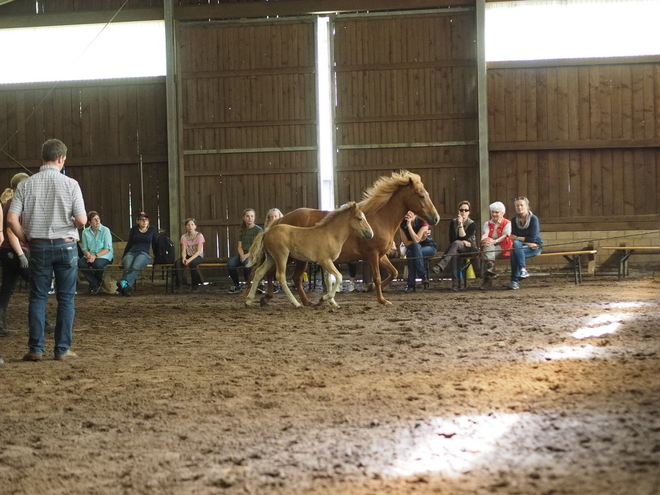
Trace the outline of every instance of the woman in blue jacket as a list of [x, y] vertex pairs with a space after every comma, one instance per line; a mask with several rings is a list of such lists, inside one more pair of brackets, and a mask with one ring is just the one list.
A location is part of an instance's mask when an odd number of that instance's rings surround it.
[[528, 198], [524, 197], [517, 197], [515, 201], [516, 216], [512, 220], [512, 234], [510, 238], [513, 240], [513, 247], [510, 258], [511, 268], [511, 280], [508, 288], [514, 290], [519, 289], [519, 280], [529, 276], [526, 266], [526, 259], [540, 254], [542, 250], [542, 240], [540, 234], [540, 225], [538, 217], [531, 212]]

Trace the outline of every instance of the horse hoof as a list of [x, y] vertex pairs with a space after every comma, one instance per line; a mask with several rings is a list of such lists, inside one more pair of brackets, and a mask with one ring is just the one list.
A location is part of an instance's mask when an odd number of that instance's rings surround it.
[[389, 306], [393, 304], [389, 301], [385, 299], [380, 300], [379, 301], [382, 305]]
[[252, 305], [252, 301], [250, 301], [246, 300], [245, 303], [244, 302], [246, 308], [251, 307]]

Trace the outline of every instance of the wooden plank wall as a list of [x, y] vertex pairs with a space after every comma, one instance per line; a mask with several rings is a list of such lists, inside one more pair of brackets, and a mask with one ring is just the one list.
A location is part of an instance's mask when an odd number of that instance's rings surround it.
[[32, 173], [37, 172], [41, 164], [40, 152], [42, 143], [52, 137], [60, 138], [68, 147], [66, 173], [80, 182], [87, 209], [98, 211], [104, 224], [120, 237], [126, 239], [131, 225], [130, 212], [147, 211], [153, 224], [169, 230], [165, 87], [164, 78], [149, 79], [59, 83], [53, 90], [53, 84], [9, 85], [0, 86], [0, 115], [5, 116], [0, 122], [0, 147], [6, 143], [0, 156], [0, 188], [8, 187], [12, 176], [26, 168]]
[[[363, 191], [379, 177], [400, 169], [408, 169], [420, 175], [442, 218], [453, 216], [460, 200], [466, 199], [477, 205], [478, 199], [477, 108], [475, 26], [474, 11], [374, 17], [336, 18], [334, 47], [337, 97], [336, 117], [337, 169], [337, 204], [360, 199]], [[444, 244], [445, 221], [435, 234], [442, 236], [439, 244]], [[473, 144], [455, 146], [450, 144], [466, 141]]]
[[256, 209], [257, 223], [262, 223], [268, 209], [276, 207], [285, 212], [302, 206], [319, 207], [318, 184], [314, 23], [310, 18], [277, 22], [181, 24], [178, 30], [178, 65], [180, 74], [183, 165], [181, 200], [183, 207], [180, 218], [195, 217], [207, 240], [206, 256], [225, 257], [236, 253], [236, 238], [244, 209], [250, 207]]
[[614, 63], [585, 61], [584, 65], [500, 68], [488, 69], [491, 199], [503, 200], [509, 209], [513, 207], [513, 198], [522, 195], [530, 197], [533, 211], [543, 218], [544, 230], [601, 230], [657, 228], [660, 198], [660, 63]]

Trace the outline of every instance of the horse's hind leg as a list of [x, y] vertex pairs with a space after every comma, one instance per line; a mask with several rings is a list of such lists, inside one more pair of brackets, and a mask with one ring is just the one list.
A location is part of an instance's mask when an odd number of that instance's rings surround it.
[[[273, 258], [266, 252], [266, 257], [263, 263], [255, 270], [253, 270], [254, 274], [253, 280], [260, 280], [274, 264]], [[258, 284], [252, 283], [245, 302], [245, 306], [251, 306], [253, 302], [258, 286]]]
[[274, 288], [274, 270], [269, 270], [266, 277], [267, 279], [267, 292], [260, 300], [260, 304], [262, 308], [267, 305], [269, 301], [273, 298]]
[[286, 265], [288, 258], [288, 253], [282, 257], [280, 255], [276, 261], [276, 277], [280, 284], [282, 289], [291, 303], [297, 308], [302, 306], [295, 298], [291, 292], [287, 284], [286, 277]]
[[293, 280], [296, 287], [298, 291], [299, 296], [303, 305], [308, 306], [312, 304], [305, 292], [303, 285], [303, 275], [307, 267], [307, 263], [303, 261], [296, 260], [295, 268], [293, 276]]
[[[329, 261], [318, 262], [325, 269], [325, 275], [326, 287], [328, 288], [328, 292], [323, 296], [320, 302], [328, 300], [334, 307], [339, 307], [334, 298], [337, 288], [342, 284], [342, 276], [339, 270], [335, 266], [331, 260]], [[333, 274], [335, 278], [335, 284], [332, 283], [332, 278]]]

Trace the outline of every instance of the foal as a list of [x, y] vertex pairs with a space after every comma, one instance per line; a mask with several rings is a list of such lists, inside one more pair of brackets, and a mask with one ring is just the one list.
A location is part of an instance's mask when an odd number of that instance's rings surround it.
[[[275, 225], [255, 239], [250, 259], [257, 260], [262, 259], [262, 251], [265, 252], [265, 259], [255, 272], [253, 280], [260, 280], [272, 266], [276, 265], [276, 277], [291, 303], [296, 307], [302, 306], [294, 297], [286, 282], [286, 267], [289, 256], [301, 261], [317, 263], [325, 269], [325, 280], [328, 291], [322, 298], [320, 302], [327, 300], [335, 307], [339, 307], [334, 299], [335, 293], [342, 281], [342, 277], [333, 262], [339, 255], [346, 240], [353, 231], [367, 239], [373, 238], [373, 232], [364, 214], [355, 202], [351, 202], [332, 212], [313, 227], [300, 227], [283, 224]], [[247, 307], [252, 305], [258, 285], [253, 283], [245, 303]], [[332, 283], [332, 274], [335, 278], [335, 283]]]

